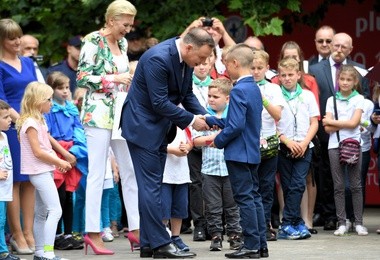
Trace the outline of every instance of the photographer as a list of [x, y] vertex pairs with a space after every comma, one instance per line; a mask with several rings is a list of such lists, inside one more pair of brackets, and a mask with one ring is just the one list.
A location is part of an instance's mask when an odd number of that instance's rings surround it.
[[223, 40], [223, 46], [231, 46], [236, 44], [225, 28], [222, 22], [218, 18], [212, 17], [213, 18], [205, 17], [201, 17], [191, 23], [182, 34], [181, 37], [185, 35], [191, 28], [198, 27], [204, 27], [207, 32], [211, 35], [214, 40], [217, 57], [216, 59], [215, 66], [218, 74], [223, 74], [225, 71], [225, 67], [222, 61], [221, 55], [222, 53], [222, 49], [220, 46], [220, 41]]

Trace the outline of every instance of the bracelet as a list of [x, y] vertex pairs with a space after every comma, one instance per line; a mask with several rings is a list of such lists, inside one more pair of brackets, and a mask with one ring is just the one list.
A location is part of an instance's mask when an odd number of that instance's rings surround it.
[[269, 102], [267, 99], [263, 99], [262, 102], [262, 103], [265, 108], [269, 106], [270, 103]]
[[290, 140], [286, 138], [283, 143], [286, 145], [287, 145], [289, 141]]
[[282, 133], [278, 135], [278, 139], [279, 138], [285, 134]]

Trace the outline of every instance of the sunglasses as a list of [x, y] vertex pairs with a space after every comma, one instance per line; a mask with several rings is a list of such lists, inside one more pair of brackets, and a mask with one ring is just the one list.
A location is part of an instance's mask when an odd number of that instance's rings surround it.
[[321, 39], [320, 39], [315, 42], [322, 44], [325, 42], [328, 44], [329, 44], [333, 41], [330, 39], [325, 39], [327, 40]]

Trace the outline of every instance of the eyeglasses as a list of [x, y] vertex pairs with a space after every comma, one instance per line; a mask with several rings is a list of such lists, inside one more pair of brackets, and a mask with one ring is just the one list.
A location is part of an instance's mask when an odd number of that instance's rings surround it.
[[344, 51], [349, 49], [351, 47], [340, 44], [336, 44], [332, 46], [334, 47], [333, 48], [336, 50], [340, 49], [339, 48]]
[[315, 41], [318, 42], [316, 43], [323, 44], [325, 41], [328, 45], [329, 44], [333, 41], [330, 39], [320, 39]]

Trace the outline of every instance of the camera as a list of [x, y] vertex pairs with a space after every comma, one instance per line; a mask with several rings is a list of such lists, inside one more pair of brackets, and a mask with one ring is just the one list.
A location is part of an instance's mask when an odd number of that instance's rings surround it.
[[202, 22], [202, 26], [205, 27], [212, 27], [213, 25], [213, 19], [212, 19], [208, 17], [207, 17], [203, 19]]

